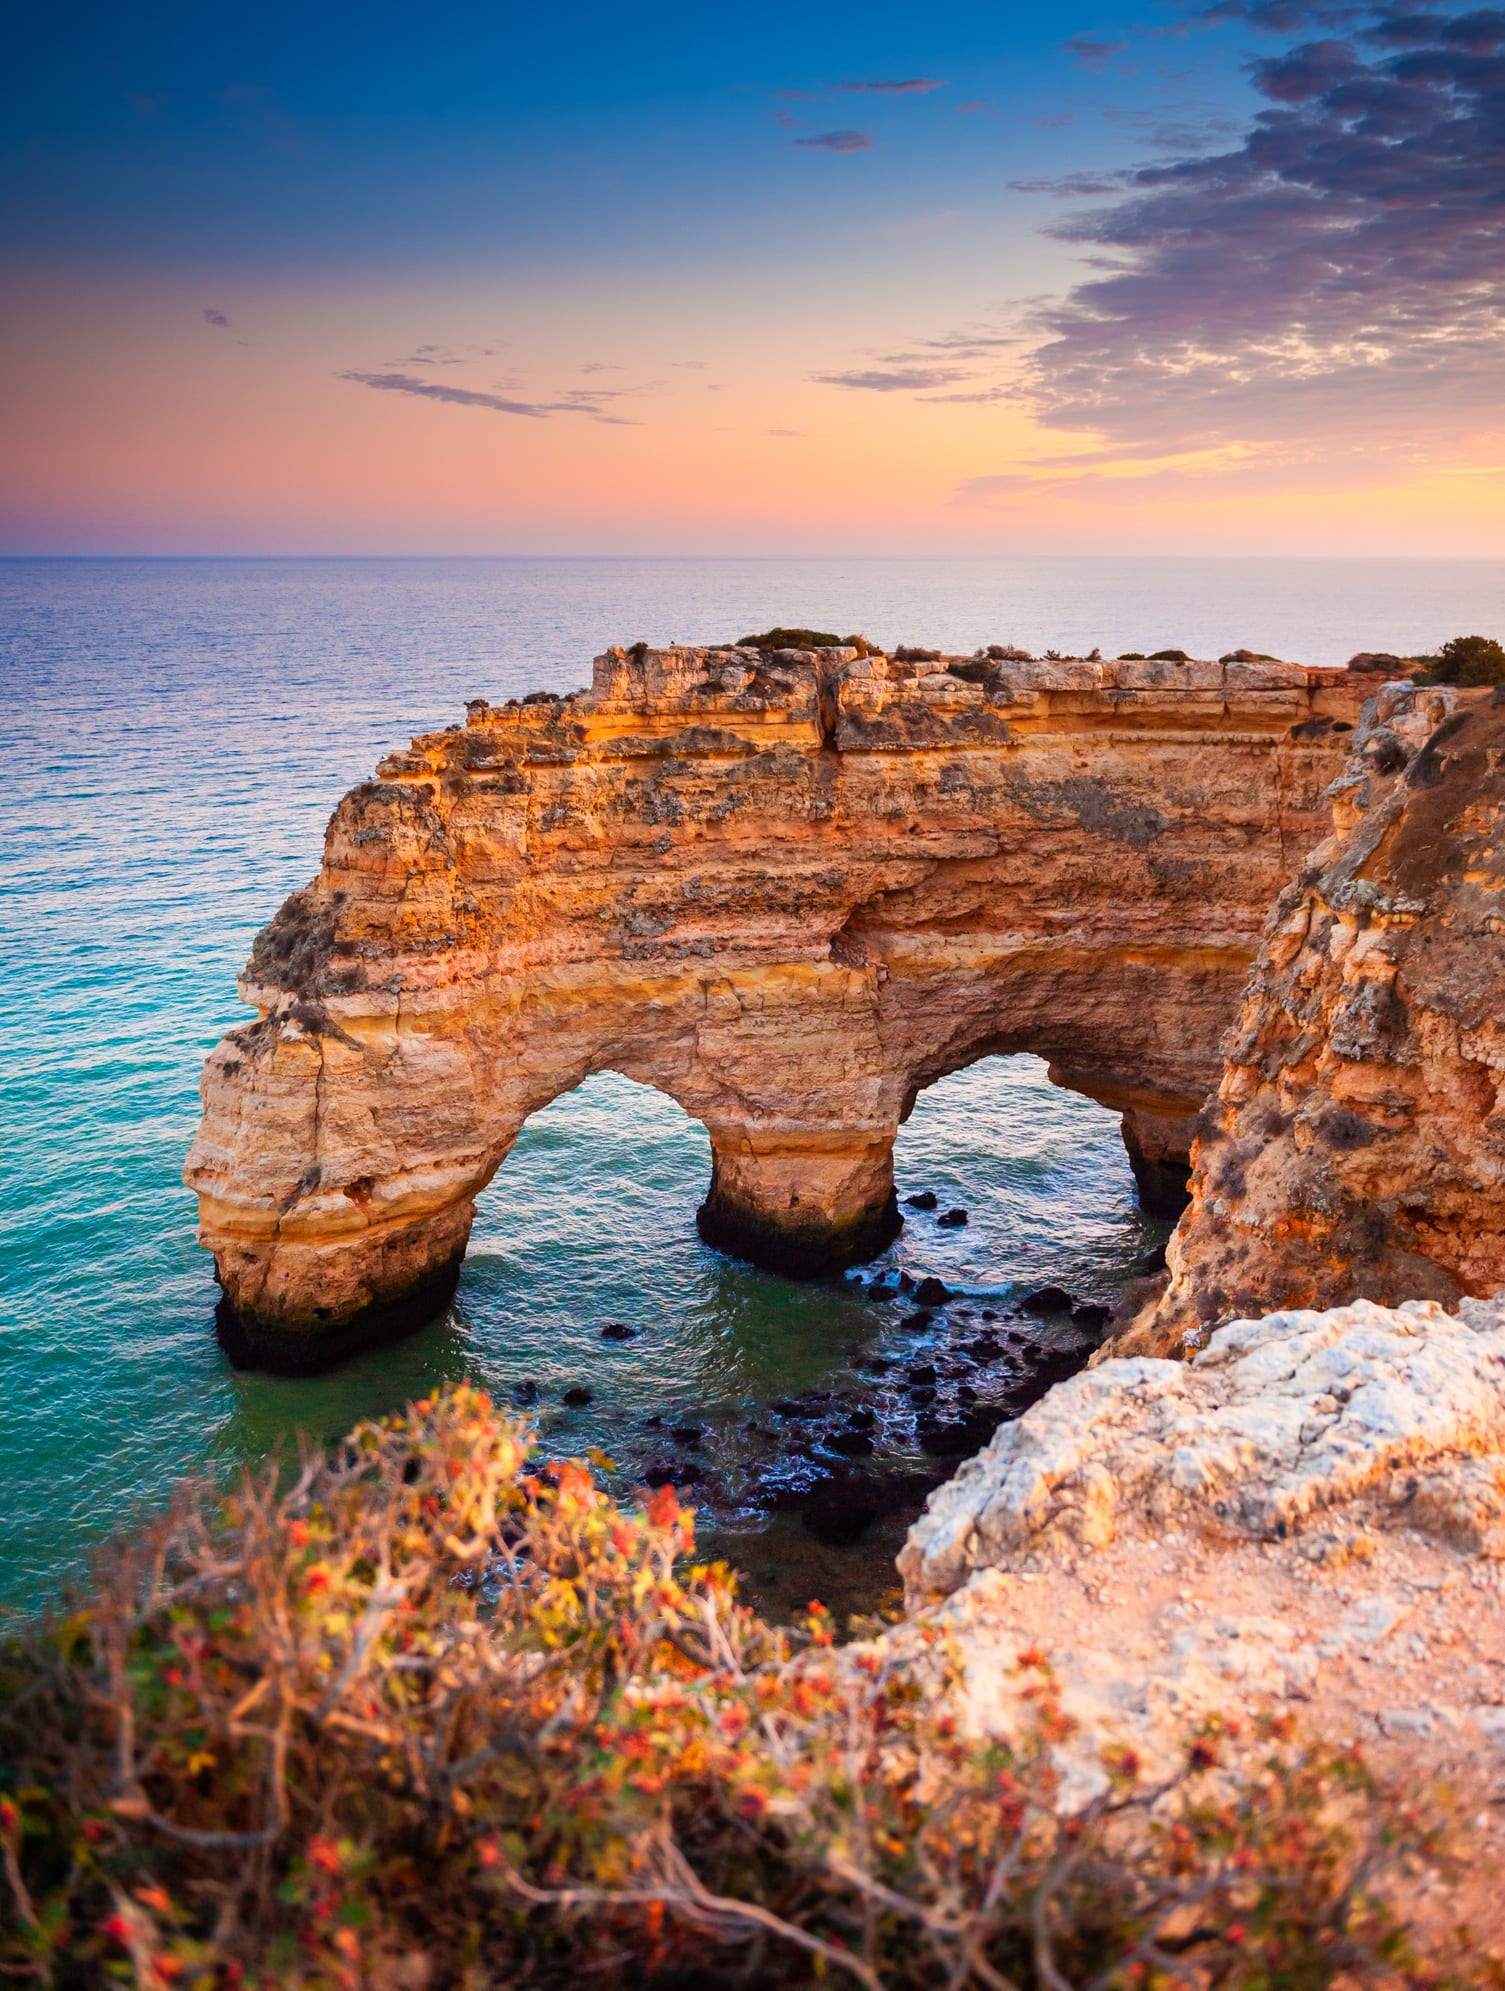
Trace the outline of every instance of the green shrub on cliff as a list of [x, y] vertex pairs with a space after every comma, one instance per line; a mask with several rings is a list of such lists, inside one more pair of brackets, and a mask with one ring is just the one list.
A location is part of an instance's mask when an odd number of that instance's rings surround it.
[[760, 634], [741, 637], [733, 647], [766, 650], [805, 650], [840, 647], [855, 648], [861, 654], [876, 654], [876, 647], [860, 634], [841, 637], [833, 633], [793, 628], [775, 627]]
[[1499, 641], [1478, 635], [1458, 636], [1443, 644], [1435, 658], [1414, 660], [1425, 664], [1426, 668], [1415, 677], [1417, 683], [1479, 686], [1505, 683], [1505, 649]]
[[726, 1570], [692, 1563], [692, 1521], [667, 1487], [630, 1512], [609, 1500], [580, 1462], [530, 1469], [528, 1431], [461, 1387], [356, 1432], [327, 1459], [309, 1457], [289, 1490], [269, 1468], [218, 1505], [187, 1496], [154, 1531], [119, 1550], [87, 1603], [45, 1635], [13, 1642], [0, 1657], [0, 1968], [9, 1983], [69, 1987], [125, 1982], [143, 1991], [437, 1991], [448, 1986], [698, 1986], [1031, 1987], [1410, 1985], [1495, 1982], [1481, 1958], [1417, 1967], [1374, 1888], [1398, 1859], [1430, 1860], [1433, 1843], [1348, 1753], [1300, 1753], [1273, 1736], [1262, 1768], [1225, 1781], [1206, 1737], [1171, 1784], [1147, 1789], [1127, 1756], [1113, 1761], [1107, 1795], [1074, 1816], [1059, 1810], [1047, 1745], [1066, 1731], [1041, 1654], [1017, 1661], [1039, 1711], [1036, 1741], [1014, 1751], [967, 1742], [935, 1692], [946, 1654], [934, 1641], [907, 1658], [882, 1643], [837, 1650], [819, 1606], [798, 1630], [774, 1630], [738, 1603]]

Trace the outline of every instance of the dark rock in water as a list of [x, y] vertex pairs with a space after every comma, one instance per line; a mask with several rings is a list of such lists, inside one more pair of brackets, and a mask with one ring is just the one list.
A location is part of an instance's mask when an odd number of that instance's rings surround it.
[[1032, 1353], [1030, 1374], [1016, 1377], [1010, 1384], [1008, 1398], [1010, 1415], [1018, 1415], [1040, 1400], [1056, 1382], [1063, 1381], [1083, 1368], [1091, 1351], [1085, 1347], [1072, 1350], [1037, 1350]]
[[808, 1419], [821, 1415], [818, 1404], [802, 1400], [780, 1399], [770, 1405], [771, 1412], [781, 1417], [792, 1419]]
[[909, 1331], [923, 1331], [929, 1328], [933, 1323], [933, 1313], [929, 1311], [919, 1311], [905, 1317], [899, 1324], [902, 1329]]
[[906, 1271], [900, 1273], [898, 1281], [898, 1288], [901, 1293], [908, 1293], [913, 1291], [915, 1283], [913, 1276]]
[[857, 1430], [840, 1430], [828, 1436], [827, 1442], [833, 1450], [846, 1457], [861, 1457], [870, 1456], [874, 1449], [873, 1439], [865, 1432]]
[[862, 1477], [844, 1474], [823, 1480], [811, 1489], [801, 1504], [801, 1518], [806, 1529], [816, 1540], [828, 1546], [841, 1547], [855, 1543], [883, 1510], [883, 1502], [878, 1488]]
[[920, 1385], [936, 1383], [937, 1371], [932, 1363], [914, 1365], [905, 1372], [907, 1382]]
[[1024, 1313], [1037, 1317], [1044, 1317], [1054, 1313], [1070, 1311], [1073, 1305], [1073, 1298], [1066, 1290], [1057, 1285], [1047, 1284], [1025, 1296], [1020, 1304]]
[[969, 1220], [968, 1213], [965, 1208], [957, 1207], [945, 1212], [937, 1218], [937, 1226], [943, 1228], [958, 1228], [965, 1227]]
[[938, 1277], [928, 1276], [919, 1283], [914, 1296], [916, 1306], [923, 1309], [933, 1309], [944, 1305], [953, 1295]]
[[679, 1486], [701, 1483], [705, 1476], [702, 1467], [693, 1461], [676, 1461], [674, 1462], [656, 1462], [648, 1466], [643, 1475], [644, 1483], [652, 1489], [667, 1485]]
[[976, 1364], [986, 1364], [998, 1359], [1003, 1353], [1002, 1345], [993, 1335], [985, 1333], [961, 1345], [961, 1351]]
[[909, 1395], [911, 1402], [917, 1404], [926, 1404], [932, 1402], [936, 1396], [936, 1388], [932, 1385], [918, 1385], [910, 1388]]
[[661, 1427], [664, 1421], [661, 1414], [656, 1413], [643, 1420], [646, 1426], [653, 1427]]
[[1001, 1413], [996, 1410], [975, 1411], [955, 1422], [935, 1425], [920, 1433], [920, 1445], [927, 1455], [938, 1457], [962, 1457], [979, 1451], [1003, 1420]]
[[600, 1338], [607, 1341], [624, 1342], [638, 1338], [639, 1330], [625, 1323], [612, 1321], [602, 1328]]
[[581, 1387], [572, 1387], [564, 1392], [562, 1402], [566, 1407], [575, 1408], [583, 1407], [590, 1404], [593, 1399], [592, 1392], [588, 1389]]
[[1137, 1270], [1140, 1276], [1150, 1276], [1166, 1270], [1166, 1246], [1161, 1245], [1154, 1248], [1140, 1260]]
[[876, 1356], [867, 1359], [862, 1365], [865, 1371], [881, 1374], [894, 1367], [895, 1363], [891, 1358]]
[[847, 1422], [849, 1427], [856, 1430], [872, 1430], [877, 1423], [876, 1413], [868, 1406], [859, 1406], [850, 1412]]
[[687, 1425], [671, 1427], [669, 1436], [675, 1444], [686, 1447], [699, 1447], [702, 1441], [703, 1433], [700, 1428]]
[[990, 1310], [984, 1310], [981, 1315], [982, 1320], [986, 1322], [995, 1321], [998, 1317], [996, 1311]]
[[962, 1384], [956, 1392], [959, 1404], [974, 1404], [978, 1399], [978, 1392], [974, 1387], [968, 1384]]
[[938, 1198], [935, 1192], [928, 1189], [908, 1196], [904, 1199], [906, 1206], [921, 1211], [934, 1211], [938, 1205]]
[[1071, 1317], [1074, 1325], [1090, 1329], [1097, 1329], [1106, 1325], [1112, 1317], [1112, 1308], [1108, 1304], [1092, 1302], [1083, 1302], [1073, 1307]]
[[514, 1402], [521, 1406], [533, 1405], [537, 1402], [539, 1393], [538, 1383], [530, 1378], [515, 1385], [512, 1392]]

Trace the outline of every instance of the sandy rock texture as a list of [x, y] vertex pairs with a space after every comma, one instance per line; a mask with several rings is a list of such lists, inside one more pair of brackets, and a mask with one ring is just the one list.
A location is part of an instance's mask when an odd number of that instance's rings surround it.
[[715, 1166], [700, 1224], [709, 1241], [795, 1275], [830, 1270], [872, 1254], [893, 1235], [892, 1138], [922, 1087], [990, 1052], [1034, 1051], [1056, 1078], [1119, 1110], [1143, 1195], [1173, 1209], [1183, 1195], [1192, 1121], [1218, 1074], [1218, 1052], [1270, 902], [1329, 824], [1324, 798], [1372, 682], [1280, 663], [1055, 662], [637, 646], [598, 657], [590, 692], [469, 706], [466, 724], [420, 737], [341, 801], [328, 828], [322, 872], [261, 932], [239, 988], [257, 1017], [221, 1042], [203, 1074], [204, 1121], [185, 1170], [226, 1296], [220, 1320], [234, 1353], [286, 1369], [309, 1368], [433, 1313], [453, 1290], [475, 1203], [531, 1113], [602, 1068], [660, 1087], [709, 1128]]
[[1221, 1088], [1198, 1126], [1190, 1207], [1169, 1249], [1170, 1287], [1115, 1348], [1160, 1353], [1198, 1344], [1210, 1323], [1275, 1307], [1330, 1305], [1358, 1294], [1386, 1303], [1425, 1298], [1449, 1304], [1505, 1284], [1505, 755], [1505, 710], [1494, 693], [1385, 686], [1355, 733], [1350, 761], [1331, 791], [1336, 829], [1276, 900], [1227, 1050]]
[[1072, 1791], [1084, 1798], [1103, 1786], [1103, 1747], [1130, 1745], [1159, 1773], [1207, 1718], [1237, 1716], [1251, 1742], [1250, 1717], [1262, 1710], [1295, 1714], [1304, 1732], [1367, 1743], [1381, 1766], [1437, 1784], [1451, 1778], [1497, 1859], [1505, 1813], [1505, 1304], [1467, 1301], [1458, 1316], [1423, 1301], [1392, 1310], [1364, 1302], [1328, 1311], [1298, 1310], [1224, 1326], [1194, 1361], [1117, 1358], [1060, 1385], [934, 1495], [900, 1557], [913, 1615], [892, 1637], [905, 1642], [940, 1629], [959, 1666], [960, 1711], [977, 1732], [1009, 1735], [1030, 1721], [1043, 1653], [1075, 1732], [1060, 1747]]

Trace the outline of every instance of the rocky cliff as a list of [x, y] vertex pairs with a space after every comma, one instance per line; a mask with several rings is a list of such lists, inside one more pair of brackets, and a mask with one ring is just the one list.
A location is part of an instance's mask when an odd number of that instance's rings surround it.
[[1333, 795], [1336, 828], [1277, 899], [1227, 1048], [1222, 1084], [1199, 1125], [1190, 1206], [1169, 1249], [1170, 1288], [1116, 1348], [1174, 1353], [1219, 1320], [1279, 1307], [1335, 1304], [1358, 1295], [1385, 1302], [1489, 1295], [1505, 1285], [1505, 710], [1493, 692], [1387, 685], [1366, 712]]
[[1117, 1357], [1060, 1384], [931, 1497], [900, 1558], [913, 1619], [891, 1637], [904, 1645], [942, 1632], [960, 1667], [959, 1713], [972, 1728], [1005, 1736], [1028, 1726], [1048, 1654], [1063, 1714], [1062, 1767], [1082, 1797], [1105, 1785], [1104, 1745], [1131, 1745], [1157, 1773], [1204, 1721], [1215, 1722], [1258, 1762], [1267, 1746], [1249, 1720], [1263, 1710], [1298, 1716], [1303, 1732], [1362, 1743], [1418, 1788], [1465, 1787], [1473, 1805], [1499, 1806], [1505, 1783], [1505, 1306], [1465, 1299], [1455, 1315], [1426, 1300], [1389, 1310], [1363, 1300], [1330, 1311], [1292, 1310], [1221, 1326], [1191, 1361]]
[[665, 1090], [710, 1130], [715, 1169], [700, 1223], [709, 1241], [796, 1275], [833, 1269], [877, 1251], [896, 1229], [891, 1162], [893, 1135], [922, 1087], [990, 1052], [1035, 1051], [1059, 1080], [1123, 1112], [1126, 1141], [1146, 1198], [1179, 1207], [1194, 1116], [1208, 1093], [1266, 909], [1328, 826], [1324, 796], [1369, 685], [1344, 675], [1273, 663], [1061, 662], [636, 646], [597, 658], [591, 692], [469, 706], [466, 724], [418, 738], [339, 804], [327, 832], [323, 870], [260, 934], [239, 988], [257, 1019], [226, 1037], [205, 1066], [203, 1126], [185, 1169], [226, 1296], [221, 1324], [239, 1355], [305, 1369], [435, 1312], [453, 1289], [475, 1202], [532, 1111], [607, 1067]]

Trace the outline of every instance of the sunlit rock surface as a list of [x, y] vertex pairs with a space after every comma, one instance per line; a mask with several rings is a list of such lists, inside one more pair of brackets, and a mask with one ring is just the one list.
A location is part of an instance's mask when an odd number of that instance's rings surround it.
[[1170, 1288], [1116, 1349], [1177, 1353], [1217, 1321], [1274, 1307], [1331, 1305], [1359, 1294], [1382, 1302], [1489, 1294], [1505, 1283], [1505, 718], [1494, 692], [1388, 685], [1368, 709], [1332, 798], [1337, 828], [1277, 900], [1227, 1050], [1221, 1088], [1200, 1124], [1190, 1207], [1169, 1250]]
[[1124, 1528], [1202, 1528], [1284, 1539], [1329, 1508], [1388, 1483], [1400, 1469], [1426, 1466], [1437, 1489], [1422, 1508], [1479, 1543], [1498, 1519], [1483, 1476], [1470, 1509], [1470, 1477], [1453, 1472], [1458, 1461], [1496, 1455], [1505, 1443], [1505, 1310], [1495, 1303], [1466, 1302], [1462, 1318], [1426, 1301], [1389, 1310], [1363, 1300], [1329, 1311], [1296, 1310], [1228, 1324], [1191, 1363], [1137, 1356], [1110, 1360], [1057, 1385], [1042, 1402], [999, 1430], [987, 1446], [931, 1497], [899, 1560], [913, 1596], [957, 1589], [974, 1570], [1022, 1558], [1107, 1546]]
[[836, 1269], [879, 1251], [896, 1229], [891, 1144], [919, 1089], [981, 1056], [1026, 1050], [1049, 1059], [1055, 1079], [1118, 1110], [1145, 1200], [1175, 1210], [1196, 1113], [1218, 1075], [1218, 1050], [1270, 903], [1329, 824], [1324, 796], [1371, 682], [1285, 664], [890, 659], [856, 650], [636, 649], [601, 656], [590, 693], [469, 707], [467, 725], [420, 737], [344, 798], [329, 825], [322, 871], [259, 935], [240, 990], [258, 1016], [214, 1051], [203, 1075], [204, 1123], [185, 1170], [226, 1296], [221, 1323], [234, 1353], [284, 1368], [309, 1368], [434, 1313], [453, 1290], [475, 1203], [530, 1113], [602, 1068], [662, 1088], [710, 1130], [714, 1171], [700, 1223], [710, 1242], [796, 1276]]
[[1055, 1748], [1071, 1799], [1084, 1801], [1105, 1787], [1104, 1748], [1129, 1745], [1154, 1776], [1173, 1772], [1190, 1739], [1209, 1720], [1252, 1763], [1266, 1748], [1252, 1719], [1264, 1711], [1296, 1716], [1303, 1734], [1367, 1743], [1397, 1775], [1470, 1787], [1470, 1803], [1495, 1802], [1505, 1758], [1505, 1304], [1465, 1299], [1456, 1315], [1430, 1302], [1288, 1311], [1222, 1326], [1192, 1361], [1119, 1357], [1059, 1384], [931, 1497], [900, 1558], [911, 1616], [888, 1640], [923, 1654], [937, 1634], [954, 1670], [957, 1713], [977, 1733], [1010, 1736], [1029, 1730], [1046, 1691], [1068, 1721]]

